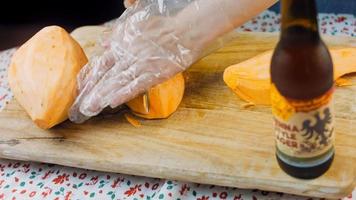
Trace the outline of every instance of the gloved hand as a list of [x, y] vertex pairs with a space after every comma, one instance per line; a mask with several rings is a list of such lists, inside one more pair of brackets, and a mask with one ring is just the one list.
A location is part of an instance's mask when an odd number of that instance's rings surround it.
[[124, 4], [126, 8], [127, 8], [132, 5], [133, 5], [136, 0], [124, 0]]
[[154, 86], [166, 80], [187, 68], [198, 59], [203, 50], [218, 37], [240, 25], [275, 2], [275, 0], [261, 0], [257, 3], [249, 0], [181, 0], [177, 1], [167, 0], [130, 0], [132, 4], [117, 21], [110, 35], [103, 39], [104, 53], [100, 56], [92, 58], [87, 65], [83, 68], [78, 76], [78, 87], [79, 95], [69, 113], [70, 120], [80, 123], [98, 114], [107, 106], [114, 108], [130, 100]]

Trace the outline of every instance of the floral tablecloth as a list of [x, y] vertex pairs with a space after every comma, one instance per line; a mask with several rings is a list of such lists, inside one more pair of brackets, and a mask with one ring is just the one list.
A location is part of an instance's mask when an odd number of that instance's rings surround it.
[[[65, 200], [87, 199], [114, 200], [128, 199], [139, 200], [162, 199], [183, 200], [187, 199], [206, 200], [224, 199], [241, 200], [272, 200], [276, 199], [295, 200], [311, 200], [314, 198], [302, 197], [280, 193], [255, 190], [248, 190], [190, 183], [180, 182], [172, 180], [165, 180], [102, 172], [67, 167], [56, 165], [8, 160], [0, 159], [0, 200], [44, 199]], [[319, 17], [321, 33], [336, 35], [356, 36], [356, 18], [352, 15], [343, 15], [320, 14]], [[238, 31], [255, 31], [270, 32], [279, 31], [280, 16], [270, 11], [266, 11], [238, 29]], [[14, 48], [0, 53], [0, 109], [4, 108], [7, 102], [11, 100], [12, 96], [7, 83], [7, 69], [11, 57], [15, 50]], [[347, 200], [356, 199], [356, 188], [353, 193], [343, 199]]]

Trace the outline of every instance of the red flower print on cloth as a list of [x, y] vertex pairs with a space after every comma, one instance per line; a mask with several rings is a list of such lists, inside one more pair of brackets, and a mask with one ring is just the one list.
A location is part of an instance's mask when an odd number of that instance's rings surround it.
[[141, 191], [141, 185], [134, 185], [136, 186], [132, 187], [124, 193], [127, 197], [129, 197], [135, 194], [136, 194], [137, 191]]
[[42, 179], [47, 179], [50, 175], [51, 174], [55, 173], [54, 172], [54, 170], [50, 170], [46, 172], [42, 177]]
[[344, 22], [347, 18], [344, 16], [339, 16], [341, 17], [337, 17], [337, 19], [335, 21], [338, 23]]
[[124, 182], [125, 179], [123, 179], [119, 177], [120, 178], [115, 179], [112, 185], [110, 186], [113, 188], [120, 187], [120, 185], [123, 181]]
[[[0, 163], [0, 172], [3, 172], [5, 167], [5, 165], [1, 165]], [[1, 67], [1, 66], [0, 65], [0, 67]]]
[[209, 196], [203, 196], [199, 198], [196, 199], [199, 200], [209, 200]]
[[87, 186], [91, 185], [95, 185], [98, 181], [98, 176], [93, 176], [95, 177], [92, 177], [89, 183], [86, 183]]
[[187, 184], [183, 184], [180, 190], [179, 191], [180, 195], [184, 196], [190, 189], [189, 185], [188, 187]]
[[72, 192], [70, 191], [68, 192], [67, 192], [65, 196], [65, 200], [70, 200], [72, 198], [70, 198], [72, 194]]
[[41, 194], [43, 198], [44, 198], [51, 194], [52, 193], [52, 189], [48, 187], [45, 187], [43, 192]]
[[219, 199], [226, 199], [228, 195], [227, 192], [224, 192], [220, 193], [219, 197], [221, 198]]
[[56, 184], [63, 184], [64, 182], [69, 180], [69, 174], [68, 176], [65, 172], [64, 174], [60, 175], [54, 179], [53, 179], [52, 183], [53, 182]]

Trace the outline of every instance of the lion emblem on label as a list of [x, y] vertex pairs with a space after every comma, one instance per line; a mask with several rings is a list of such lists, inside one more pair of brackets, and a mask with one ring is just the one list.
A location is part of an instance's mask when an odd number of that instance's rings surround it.
[[319, 142], [319, 145], [325, 145], [325, 146], [329, 145], [329, 138], [331, 138], [334, 131], [334, 128], [328, 129], [328, 127], [332, 127], [332, 116], [331, 112], [329, 108], [325, 108], [323, 111], [324, 117], [322, 118], [320, 113], [319, 112], [314, 115], [315, 122], [316, 123], [312, 124], [312, 120], [308, 119], [303, 121], [302, 130], [300, 131], [305, 132], [301, 135], [307, 140], [309, 140], [315, 136], [315, 140]]

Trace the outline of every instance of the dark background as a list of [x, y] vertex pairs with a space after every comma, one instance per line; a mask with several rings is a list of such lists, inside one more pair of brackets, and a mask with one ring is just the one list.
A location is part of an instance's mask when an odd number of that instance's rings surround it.
[[[344, 14], [351, 14], [356, 15], [356, 0], [316, 0], [318, 7], [318, 11], [321, 13], [325, 13]], [[279, 7], [280, 3], [278, 3], [270, 9], [276, 12], [279, 12]]]
[[[356, 0], [316, 0], [317, 5], [318, 7], [318, 11], [322, 13], [326, 13], [343, 14], [351, 14], [356, 15]], [[269, 9], [279, 13], [279, 7], [280, 3], [277, 3], [277, 4], [273, 6]]]
[[[2, 50], [16, 46], [23, 43], [43, 27], [50, 25], [59, 25], [70, 31], [77, 27], [85, 25], [93, 25], [100, 24], [115, 18], [119, 17], [124, 10], [123, 0], [49, 0], [45, 1], [37, 0], [0, 0], [0, 50]], [[319, 12], [328, 13], [347, 13], [356, 15], [356, 0], [317, 0]], [[269, 9], [279, 12], [279, 3]]]
[[52, 25], [58, 25], [63, 27], [68, 31], [70, 31], [77, 27], [85, 25], [95, 25], [100, 24], [115, 18], [119, 17], [124, 10], [123, 0], [49, 0], [45, 1], [35, 0], [0, 0], [0, 50], [2, 50], [22, 44], [38, 31], [45, 26]]

